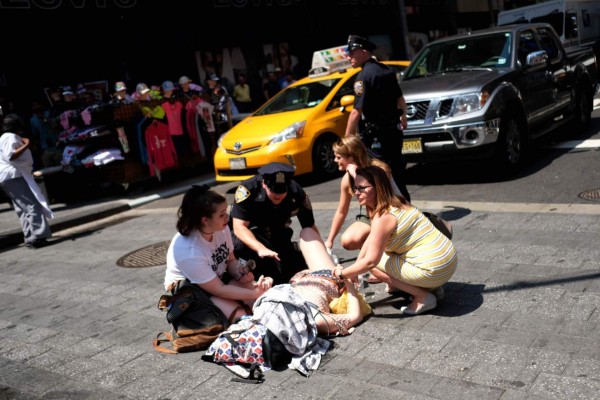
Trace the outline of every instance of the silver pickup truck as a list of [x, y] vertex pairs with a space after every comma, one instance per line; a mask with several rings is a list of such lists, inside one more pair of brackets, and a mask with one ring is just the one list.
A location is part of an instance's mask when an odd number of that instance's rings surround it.
[[516, 171], [521, 165], [533, 140], [564, 124], [570, 124], [569, 129], [581, 131], [589, 126], [597, 82], [596, 60], [592, 49], [582, 48], [567, 54], [552, 27], [547, 24], [522, 24], [492, 28], [446, 38], [431, 43], [420, 51], [405, 72], [400, 83], [407, 103], [408, 128], [404, 132], [403, 154], [409, 162], [432, 161], [453, 158], [490, 158], [499, 171], [509, 173]]

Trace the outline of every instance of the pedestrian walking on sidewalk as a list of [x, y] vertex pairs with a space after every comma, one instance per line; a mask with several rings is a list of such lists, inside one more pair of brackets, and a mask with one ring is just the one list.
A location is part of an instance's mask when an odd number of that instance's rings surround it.
[[0, 186], [10, 199], [19, 218], [23, 230], [25, 245], [30, 248], [42, 247], [48, 244], [47, 240], [52, 235], [47, 218], [53, 218], [53, 213], [35, 181], [32, 174], [33, 162], [32, 154], [29, 148], [31, 140], [20, 136], [25, 131], [25, 126], [21, 118], [15, 114], [8, 114], [3, 118], [0, 140]]

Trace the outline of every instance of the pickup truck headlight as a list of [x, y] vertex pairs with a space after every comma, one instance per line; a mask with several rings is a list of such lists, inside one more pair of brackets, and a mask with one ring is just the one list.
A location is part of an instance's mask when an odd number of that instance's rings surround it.
[[456, 100], [456, 104], [454, 116], [459, 115], [480, 110], [484, 106], [487, 101], [489, 97], [489, 93], [485, 91], [482, 92], [470, 93], [459, 96]]
[[297, 122], [285, 128], [278, 133], [269, 141], [269, 145], [278, 143], [283, 142], [288, 140], [302, 137], [303, 133], [306, 123], [306, 121], [300, 121], [302, 122]]

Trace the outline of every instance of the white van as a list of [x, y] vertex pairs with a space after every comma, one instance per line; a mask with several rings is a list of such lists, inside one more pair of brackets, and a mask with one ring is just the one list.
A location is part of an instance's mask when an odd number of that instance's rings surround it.
[[554, 0], [528, 6], [502, 11], [498, 15], [497, 25], [506, 25], [515, 23], [544, 22], [551, 24], [561, 39], [566, 50], [573, 47], [586, 46], [594, 47], [598, 59], [600, 48], [600, 0]]

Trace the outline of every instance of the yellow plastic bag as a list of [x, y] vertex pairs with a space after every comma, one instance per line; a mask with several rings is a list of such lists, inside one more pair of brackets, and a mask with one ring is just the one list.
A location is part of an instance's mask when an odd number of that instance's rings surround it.
[[[337, 314], [344, 314], [348, 312], [348, 292], [344, 291], [340, 297], [333, 299], [330, 305], [331, 312]], [[361, 310], [363, 317], [370, 315], [372, 311], [371, 307], [366, 300], [363, 294], [357, 291], [357, 296], [359, 300]]]

